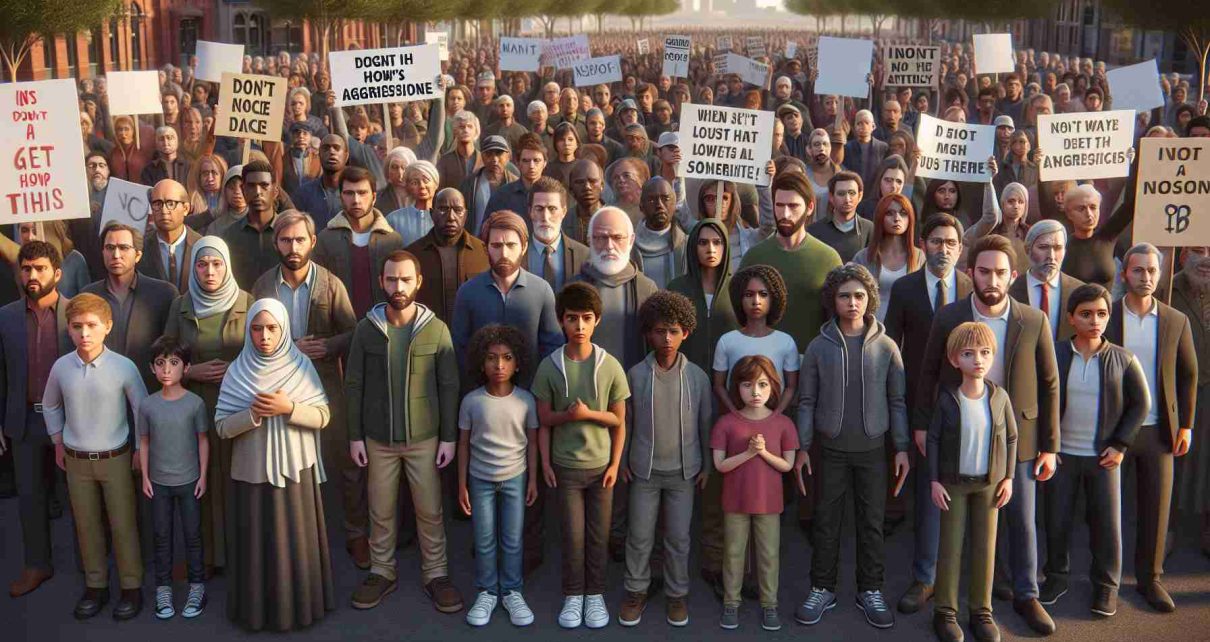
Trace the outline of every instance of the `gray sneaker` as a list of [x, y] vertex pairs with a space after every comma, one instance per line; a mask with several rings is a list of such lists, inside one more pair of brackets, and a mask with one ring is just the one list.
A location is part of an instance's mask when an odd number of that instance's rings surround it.
[[737, 629], [739, 625], [738, 612], [738, 605], [724, 605], [719, 624], [721, 628], [729, 630]]
[[894, 624], [894, 617], [887, 605], [880, 590], [859, 592], [856, 598], [857, 607], [863, 611], [867, 620], [872, 626], [882, 629], [891, 628]]
[[781, 624], [777, 608], [775, 607], [764, 607], [762, 617], [762, 628], [767, 631], [777, 631], [781, 629]]
[[797, 622], [807, 625], [817, 624], [822, 618], [825, 611], [833, 608], [836, 604], [836, 597], [833, 592], [823, 589], [813, 587], [806, 600], [795, 610], [795, 618]]
[[205, 585], [201, 583], [191, 583], [185, 605], [182, 611], [182, 616], [188, 619], [195, 618], [203, 613], [207, 604], [207, 599], [205, 589]]

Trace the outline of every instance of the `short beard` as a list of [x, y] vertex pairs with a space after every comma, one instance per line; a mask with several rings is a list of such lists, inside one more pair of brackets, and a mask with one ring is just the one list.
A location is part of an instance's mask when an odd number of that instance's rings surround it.
[[27, 284], [27, 286], [23, 288], [25, 295], [32, 301], [36, 302], [49, 295], [56, 290], [58, 280], [52, 279], [49, 283], [42, 285], [44, 284], [39, 283], [40, 287], [36, 292], [31, 292]]
[[490, 265], [493, 273], [503, 278], [509, 278], [518, 271], [520, 267], [518, 263], [502, 257]]
[[[980, 302], [989, 307], [997, 305], [1004, 301], [1006, 296], [1004, 292], [999, 292], [994, 295], [990, 295], [983, 290], [976, 290], [975, 294]], [[991, 300], [987, 297], [994, 296]]]
[[545, 244], [550, 244], [557, 240], [560, 231], [558, 227], [552, 225], [538, 224], [534, 224], [534, 237], [539, 241]]
[[791, 225], [793, 227], [784, 225], [782, 220], [776, 223], [777, 233], [781, 236], [787, 238], [794, 236], [805, 227], [807, 218], [805, 214]]
[[593, 251], [590, 258], [590, 263], [597, 271], [606, 276], [613, 276], [619, 274], [626, 268], [629, 263], [629, 252], [623, 253], [619, 253], [617, 257], [612, 259], [604, 258], [604, 254]]
[[930, 254], [926, 255], [926, 260], [930, 268], [936, 271], [948, 272], [953, 267], [953, 263], [950, 257], [949, 257], [939, 253], [935, 254]]
[[388, 299], [388, 303], [391, 308], [397, 311], [402, 311], [411, 305], [414, 300], [412, 296], [402, 293], [393, 293]]
[[293, 253], [279, 258], [282, 265], [291, 270], [298, 270], [306, 266], [309, 261], [309, 256], [296, 254]]

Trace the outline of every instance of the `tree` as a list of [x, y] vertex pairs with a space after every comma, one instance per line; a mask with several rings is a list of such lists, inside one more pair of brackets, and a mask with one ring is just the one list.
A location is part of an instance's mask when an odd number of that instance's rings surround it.
[[1107, 0], [1105, 4], [1122, 18], [1123, 22], [1129, 25], [1148, 30], [1160, 30], [1176, 32], [1189, 48], [1197, 57], [1199, 74], [1198, 78], [1199, 100], [1206, 98], [1205, 86], [1210, 58], [1210, 18], [1204, 10], [1198, 9], [1186, 2], [1174, 2], [1170, 0], [1156, 0], [1134, 7], [1130, 2], [1121, 0]]
[[122, 10], [121, 0], [0, 0], [0, 51], [11, 80], [17, 80], [17, 70], [28, 55], [32, 46], [39, 38], [65, 34], [73, 37], [78, 32], [102, 24]]
[[365, 18], [370, 19], [377, 13], [382, 3], [374, 0], [254, 0], [255, 4], [265, 9], [276, 18], [288, 18], [308, 21], [319, 30], [322, 58], [326, 61], [330, 48], [330, 41], [332, 29], [339, 21], [344, 20]]
[[823, 19], [836, 13], [836, 4], [824, 0], [784, 0], [784, 6], [787, 10], [795, 14], [814, 17], [816, 21], [816, 31], [823, 32]]
[[675, 0], [621, 0], [611, 5], [603, 3], [598, 10], [611, 14], [630, 18], [633, 30], [638, 31], [638, 25], [644, 17], [663, 15], [675, 12], [679, 9], [679, 2]]
[[546, 38], [553, 38], [556, 20], [560, 18], [567, 18], [570, 26], [570, 19], [593, 13], [606, 6], [604, 0], [586, 0], [578, 2], [570, 2], [566, 0], [539, 0], [537, 14], [544, 26]]

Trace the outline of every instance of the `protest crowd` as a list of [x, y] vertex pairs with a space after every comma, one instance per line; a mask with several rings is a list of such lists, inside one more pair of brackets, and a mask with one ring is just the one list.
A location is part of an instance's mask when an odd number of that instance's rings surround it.
[[[318, 624], [332, 609], [388, 606], [399, 581], [420, 583], [435, 609], [483, 627], [499, 608], [514, 626], [541, 626], [522, 593], [526, 578], [542, 564], [561, 564], [560, 627], [633, 626], [661, 600], [670, 626], [709, 616], [726, 629], [859, 616], [832, 607], [851, 599], [874, 628], [922, 612], [941, 641], [1000, 640], [996, 618], [1018, 618], [1043, 637], [1062, 627], [1047, 611], [1070, 591], [1073, 523], [1088, 522], [1093, 615], [1113, 617], [1126, 571], [1155, 612], [1178, 608], [1164, 584], [1165, 557], [1175, 545], [1210, 550], [1210, 425], [1195, 408], [1210, 401], [1210, 229], [1196, 219], [1210, 186], [1210, 129], [1201, 79], [1145, 70], [1142, 84], [1098, 61], [975, 43], [839, 38], [804, 32], [686, 31], [680, 34], [614, 32], [551, 42], [518, 38], [463, 40], [386, 50], [249, 57], [215, 75], [205, 55], [158, 71], [145, 87], [156, 113], [120, 113], [113, 75], [74, 81], [81, 139], [87, 198], [71, 211], [55, 198], [5, 196], [17, 224], [0, 234], [0, 493], [18, 497], [24, 570], [9, 585], [15, 599], [72, 570], [52, 567], [51, 521], [70, 511], [83, 585], [73, 616], [140, 617], [173, 618], [205, 615], [210, 578], [224, 576], [226, 617], [247, 630], [286, 631]], [[801, 602], [777, 604], [784, 510], [794, 514], [812, 553]], [[451, 581], [447, 530], [468, 517], [474, 536], [474, 587]], [[856, 582], [839, 577], [846, 510], [853, 512]], [[344, 564], [367, 571], [352, 595], [335, 594], [332, 568]], [[914, 537], [914, 559], [885, 559], [884, 540], [898, 530]], [[903, 595], [882, 594], [888, 567], [913, 581]], [[622, 568], [624, 600], [606, 604], [610, 566]], [[397, 569], [396, 549], [418, 546], [421, 569]], [[689, 597], [690, 575], [700, 575], [715, 595]], [[111, 597], [110, 555], [120, 584]]]

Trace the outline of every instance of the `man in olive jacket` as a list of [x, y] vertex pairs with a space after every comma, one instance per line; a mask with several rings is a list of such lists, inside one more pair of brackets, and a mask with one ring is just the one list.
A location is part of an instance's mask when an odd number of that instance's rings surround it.
[[368, 468], [371, 573], [353, 595], [354, 608], [371, 609], [395, 588], [396, 505], [401, 472], [405, 469], [415, 507], [424, 589], [440, 612], [456, 612], [462, 609], [462, 597], [448, 579], [446, 547], [439, 471], [452, 461], [456, 446], [459, 380], [454, 350], [448, 327], [430, 310], [414, 301], [422, 281], [416, 256], [399, 249], [386, 257], [379, 283], [388, 300], [373, 307], [354, 331], [345, 379], [350, 455], [359, 466]]

